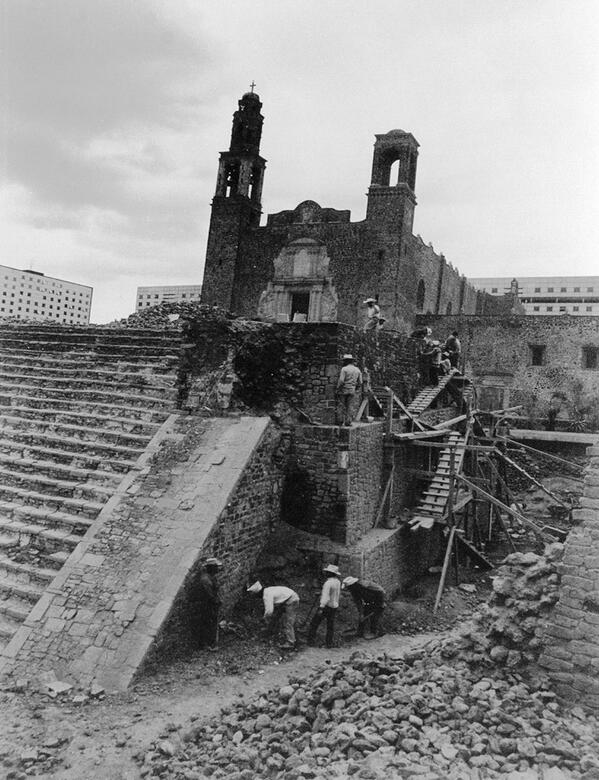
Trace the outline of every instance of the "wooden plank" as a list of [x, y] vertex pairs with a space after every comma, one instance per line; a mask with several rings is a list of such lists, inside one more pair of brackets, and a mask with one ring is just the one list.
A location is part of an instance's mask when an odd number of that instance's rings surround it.
[[461, 546], [466, 555], [476, 564], [485, 570], [489, 570], [494, 568], [493, 564], [483, 555], [467, 540], [459, 534], [455, 535], [456, 546]]
[[357, 413], [354, 418], [355, 423], [360, 421], [365, 410], [369, 402], [369, 398], [364, 398], [361, 404]]
[[394, 433], [394, 439], [402, 441], [408, 441], [420, 439], [435, 438], [443, 436], [447, 436], [448, 432], [446, 431], [441, 431], [434, 430], [430, 431], [421, 431], [402, 433]]
[[424, 426], [416, 418], [393, 392], [391, 388], [385, 386], [385, 388], [390, 394], [393, 400], [397, 405], [411, 420], [416, 426], [422, 431], [426, 430]]
[[437, 430], [449, 427], [463, 421], [467, 419], [468, 415], [467, 414], [463, 414], [459, 416], [437, 424], [432, 427]]
[[562, 458], [551, 453], [547, 453], [543, 451], [520, 442], [517, 442], [509, 437], [497, 437], [500, 439], [515, 444], [517, 448], [522, 448], [552, 460], [574, 468], [579, 471], [580, 469], [580, 464]]

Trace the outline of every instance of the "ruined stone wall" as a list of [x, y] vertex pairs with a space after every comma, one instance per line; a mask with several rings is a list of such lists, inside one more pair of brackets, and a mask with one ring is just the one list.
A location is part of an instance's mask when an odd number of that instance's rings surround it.
[[[513, 379], [509, 399], [510, 405], [523, 404], [527, 414], [533, 417], [546, 418], [550, 400], [557, 395], [561, 400], [562, 415], [572, 420], [583, 419], [589, 428], [596, 430], [599, 426], [599, 370], [584, 368], [583, 348], [589, 346], [599, 348], [599, 317], [558, 316], [468, 317], [423, 317], [418, 320], [433, 327], [433, 337], [443, 339], [454, 329], [459, 330], [466, 370], [477, 384], [483, 381], [485, 377], [494, 373], [511, 375]], [[543, 365], [532, 365], [532, 346], [544, 346]]]
[[561, 569], [561, 584], [559, 600], [548, 622], [544, 638], [545, 649], [540, 662], [548, 671], [562, 697], [599, 713], [599, 444], [587, 449], [590, 459], [585, 471], [585, 489], [580, 508], [573, 511], [574, 521], [580, 523], [571, 530], [566, 542]]

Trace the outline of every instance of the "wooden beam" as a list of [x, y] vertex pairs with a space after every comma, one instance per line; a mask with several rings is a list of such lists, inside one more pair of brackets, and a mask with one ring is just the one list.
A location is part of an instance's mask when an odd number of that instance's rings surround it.
[[451, 528], [448, 539], [446, 551], [439, 584], [435, 602], [433, 609], [433, 614], [435, 614], [438, 608], [440, 603], [451, 558], [456, 530], [455, 526]]
[[403, 413], [407, 415], [412, 422], [417, 427], [422, 431], [427, 430], [424, 426], [407, 408], [395, 394], [390, 387], [385, 386], [385, 390], [389, 392], [391, 397]]
[[494, 504], [515, 518], [523, 524], [529, 527], [533, 530], [546, 542], [553, 541], [548, 535], [543, 532], [541, 528], [532, 521], [515, 511], [505, 504], [497, 499], [462, 475], [457, 473], [456, 478], [462, 482], [472, 490], [477, 492], [487, 500]]
[[378, 528], [382, 515], [387, 497], [389, 493], [392, 481], [394, 474], [394, 468], [392, 468], [389, 475], [380, 504], [378, 509], [373, 528]]
[[458, 423], [468, 418], [468, 414], [462, 414], [462, 415], [432, 426], [436, 430], [442, 429]]
[[580, 471], [581, 466], [578, 464], [552, 454], [540, 450], [529, 445], [525, 445], [521, 442], [517, 442], [513, 439], [509, 437], [497, 437], [497, 438], [510, 443], [515, 444], [517, 448], [521, 448], [543, 456], [556, 462], [558, 462], [576, 469]]
[[435, 430], [431, 431], [419, 431], [404, 433], [393, 433], [394, 438], [401, 441], [405, 440], [409, 441], [410, 440], [434, 438], [438, 438], [444, 436], [446, 436], [451, 432], [447, 431], [440, 431]]

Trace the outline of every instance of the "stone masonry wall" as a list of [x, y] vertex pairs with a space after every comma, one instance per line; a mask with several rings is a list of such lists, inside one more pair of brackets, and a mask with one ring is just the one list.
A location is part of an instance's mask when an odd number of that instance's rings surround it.
[[545, 649], [540, 662], [548, 671], [562, 697], [591, 710], [599, 713], [599, 444], [587, 449], [590, 459], [585, 471], [585, 488], [580, 509], [573, 510], [574, 520], [581, 523], [572, 529], [566, 541], [561, 572], [562, 576], [559, 600], [549, 621], [544, 638]]
[[291, 460], [283, 497], [283, 520], [309, 532], [326, 536], [333, 540], [351, 545], [356, 543], [372, 526], [380, 500], [383, 464], [383, 423], [372, 423], [346, 428], [331, 426], [296, 426], [293, 431], [290, 450]]
[[[583, 420], [589, 428], [597, 430], [599, 426], [599, 368], [584, 368], [583, 347], [593, 347], [599, 350], [599, 317], [560, 316], [516, 316], [500, 318], [476, 316], [454, 317], [423, 317], [418, 320], [432, 326], [434, 338], [443, 339], [454, 329], [459, 331], [466, 371], [476, 383], [481, 383], [487, 375], [506, 374], [511, 378], [509, 405], [524, 404], [526, 414], [535, 417], [546, 418], [550, 402], [561, 406], [561, 416], [573, 420]], [[532, 346], [544, 347], [543, 365], [532, 365]]]
[[60, 677], [87, 685], [95, 680], [108, 690], [122, 690], [127, 686], [158, 637], [163, 638], [161, 627], [179, 608], [179, 601], [196, 572], [199, 561], [216, 551], [223, 556], [231, 593], [242, 586], [254, 551], [257, 555], [260, 538], [267, 534], [278, 509], [281, 462], [275, 455], [279, 438], [268, 418], [218, 418], [205, 420], [183, 416], [180, 435], [164, 445], [149, 464], [141, 465], [136, 477], [95, 522], [15, 636], [2, 669], [24, 677], [51, 669]]

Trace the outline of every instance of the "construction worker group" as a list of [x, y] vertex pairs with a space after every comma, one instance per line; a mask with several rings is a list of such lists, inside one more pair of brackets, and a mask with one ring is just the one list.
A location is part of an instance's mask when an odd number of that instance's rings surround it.
[[[336, 564], [327, 564], [323, 569], [323, 580], [321, 589], [304, 622], [309, 622], [307, 637], [308, 644], [315, 644], [319, 626], [324, 621], [326, 625], [325, 636], [325, 647], [330, 648], [336, 645], [335, 624], [342, 591], [350, 595], [358, 613], [357, 637], [372, 638], [383, 635], [381, 620], [385, 606], [385, 591], [381, 586], [373, 582], [361, 580], [353, 575], [343, 578]], [[268, 634], [272, 635], [280, 628], [282, 637], [281, 650], [292, 650], [297, 646], [296, 625], [300, 599], [295, 590], [283, 585], [275, 585], [264, 587], [260, 581], [256, 581], [247, 588], [247, 593], [263, 597], [263, 617]], [[217, 648], [220, 601], [218, 587], [217, 574], [222, 565], [217, 558], [208, 558], [193, 595], [199, 632], [200, 646], [213, 650]]]

